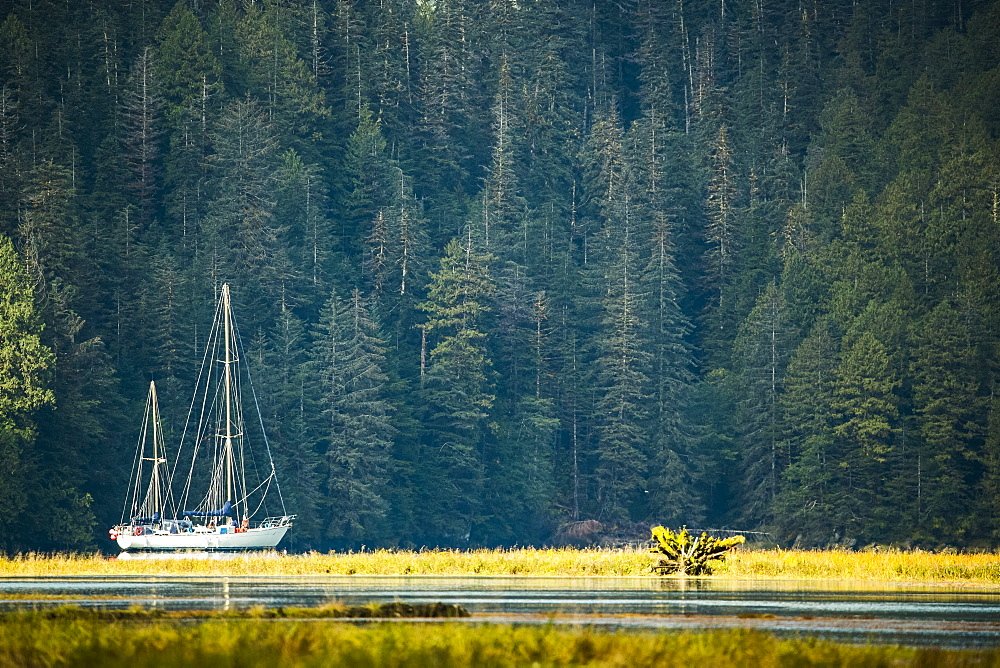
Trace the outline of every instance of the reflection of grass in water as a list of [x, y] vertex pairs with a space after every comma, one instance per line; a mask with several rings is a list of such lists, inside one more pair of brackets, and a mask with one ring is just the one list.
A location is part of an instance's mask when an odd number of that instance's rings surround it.
[[97, 595], [63, 594], [30, 593], [16, 592], [0, 592], [0, 602], [7, 601], [20, 601], [27, 600], [48, 601], [71, 600], [129, 600], [135, 597], [120, 595]]
[[167, 665], [252, 666], [410, 666], [595, 665], [618, 666], [669, 665], [721, 666], [835, 665], [993, 665], [1000, 659], [1000, 651], [960, 651], [848, 645], [813, 639], [778, 639], [766, 633], [743, 629], [705, 632], [621, 632], [582, 628], [493, 625], [381, 623], [366, 626], [294, 621], [271, 623], [254, 620], [212, 620], [193, 623], [170, 621], [112, 621], [49, 619], [37, 612], [0, 617], [0, 665], [51, 665], [154, 666]]
[[74, 605], [65, 605], [41, 610], [15, 611], [0, 614], [0, 626], [24, 621], [39, 620], [68, 622], [73, 621], [96, 622], [184, 620], [291, 619], [444, 618], [470, 617], [469, 613], [461, 605], [438, 603], [419, 603], [413, 604], [397, 601], [356, 606], [349, 606], [334, 602], [314, 607], [288, 607], [268, 608], [257, 606], [248, 609], [228, 610], [167, 610], [134, 605], [126, 609], [86, 608]]
[[[455, 576], [488, 575], [583, 576], [650, 576], [654, 557], [642, 549], [606, 550], [582, 549], [527, 549], [502, 550], [436, 550], [415, 552], [380, 550], [372, 552], [340, 554], [311, 553], [302, 555], [251, 554], [222, 561], [194, 559], [114, 561], [98, 555], [54, 555], [30, 554], [0, 559], [0, 577], [95, 575], [233, 575], [432, 575]], [[922, 552], [883, 552], [739, 550], [718, 567], [714, 579], [774, 578], [779, 579], [864, 580], [882, 582], [955, 582], [1000, 584], [1000, 554], [937, 554]]]

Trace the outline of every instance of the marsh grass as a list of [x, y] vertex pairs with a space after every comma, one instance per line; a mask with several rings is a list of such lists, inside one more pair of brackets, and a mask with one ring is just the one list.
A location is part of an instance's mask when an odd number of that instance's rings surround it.
[[[656, 558], [641, 548], [611, 550], [589, 549], [525, 549], [396, 551], [386, 550], [332, 554], [309, 553], [301, 555], [251, 554], [226, 560], [181, 559], [145, 560], [113, 560], [99, 554], [26, 554], [0, 559], [0, 577], [169, 575], [212, 576], [435, 575], [441, 576], [512, 575], [539, 576], [633, 576], [656, 577], [650, 570]], [[744, 549], [735, 552], [715, 570], [714, 579], [783, 579], [982, 584], [1000, 584], [1000, 553], [958, 554], [889, 551], [879, 552], [769, 550]]]
[[1000, 553], [961, 554], [935, 553], [916, 551], [855, 552], [840, 550], [818, 551], [778, 550], [758, 551], [736, 551], [717, 571], [720, 578], [758, 579], [853, 580], [858, 581], [981, 584], [1000, 584]]
[[604, 631], [592, 628], [443, 623], [439, 624], [385, 623], [359, 625], [319, 621], [210, 620], [206, 621], [62, 619], [46, 617], [36, 612], [0, 617], [0, 665], [181, 666], [417, 666], [598, 665], [607, 666], [695, 665], [700, 666], [757, 666], [816, 665], [833, 666], [926, 665], [943, 666], [996, 665], [1000, 660], [1000, 650], [964, 651], [847, 645], [810, 638], [782, 640], [763, 632], [741, 629], [701, 632]]
[[136, 605], [123, 609], [101, 608], [86, 608], [75, 605], [66, 605], [36, 610], [13, 611], [0, 614], [0, 624], [31, 620], [100, 622], [178, 620], [297, 619], [391, 619], [414, 618], [465, 618], [471, 615], [461, 604], [421, 603], [413, 604], [397, 601], [356, 606], [347, 606], [336, 602], [314, 607], [289, 607], [267, 608], [260, 606], [245, 609], [223, 610], [167, 610]]

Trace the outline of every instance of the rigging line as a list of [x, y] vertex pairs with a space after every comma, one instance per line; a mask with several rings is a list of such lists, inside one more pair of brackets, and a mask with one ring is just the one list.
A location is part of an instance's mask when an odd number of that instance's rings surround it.
[[[267, 488], [265, 489], [260, 502], [251, 515], [248, 515], [249, 518], [255, 516], [265, 502], [272, 478], [277, 486], [277, 480], [272, 470], [272, 474], [264, 481], [267, 483]], [[261, 484], [263, 485], [263, 481]]]
[[[140, 485], [141, 465], [141, 452], [144, 444], [147, 431], [149, 410], [149, 399], [147, 395], [147, 401], [146, 408], [144, 412], [143, 422], [129, 478], [129, 486], [123, 507], [120, 524], [124, 524], [124, 521], [127, 510], [130, 506], [135, 510], [136, 496]], [[134, 479], [135, 489], [132, 488]], [[137, 475], [137, 466], [139, 470]]]
[[[192, 396], [173, 467], [171, 469], [168, 485], [173, 501], [173, 488], [175, 475], [180, 462], [184, 444], [190, 424], [192, 414], [198, 395], [198, 389], [205, 371], [210, 349], [211, 335], [215, 325], [213, 320], [213, 325], [206, 340], [205, 350], [201, 367], [196, 382], [194, 394]], [[181, 498], [182, 506], [186, 504], [190, 482], [190, 475], [184, 493]], [[199, 443], [196, 433], [196, 438], [194, 446], [193, 462], [196, 455]], [[217, 312], [221, 305], [217, 305], [216, 314]], [[199, 419], [199, 430], [201, 421]]]
[[[204, 390], [197, 431], [197, 441], [199, 448], [203, 442], [210, 438], [214, 445], [212, 452], [212, 461], [215, 462], [218, 458], [219, 443], [216, 431], [209, 435], [209, 430], [218, 420], [213, 423], [212, 412], [217, 408], [220, 386], [213, 382], [212, 371], [215, 367], [212, 361], [208, 362], [209, 372], [204, 384]], [[218, 321], [218, 310], [209, 335], [206, 346], [212, 355], [211, 360], [216, 360], [219, 347], [219, 330], [221, 325]], [[190, 488], [194, 478], [194, 471], [197, 458], [197, 451], [192, 457], [190, 469], [185, 489], [185, 506], [190, 502]], [[212, 504], [208, 496], [209, 489], [205, 497], [200, 503], [204, 510]], [[215, 394], [210, 396], [210, 388], [215, 385]]]
[[[234, 348], [236, 352], [235, 376], [235, 386], [236, 396], [241, 400], [236, 402], [235, 412], [236, 414], [236, 423], [239, 435], [240, 480], [242, 487], [242, 491], [246, 495], [247, 486], [246, 479], [246, 463], [245, 459], [246, 443], [245, 435], [246, 429], [245, 421], [242, 406], [242, 389], [241, 376], [242, 358], [241, 351], [234, 340]], [[244, 499], [244, 516], [247, 510], [247, 504]], [[231, 316], [231, 320], [234, 324], [235, 321]]]
[[151, 474], [151, 480], [156, 479], [155, 504], [159, 506], [154, 508], [154, 514], [159, 511], [161, 520], [166, 517], [167, 505], [167, 496], [163, 494], [163, 485], [164, 481], [158, 465], [166, 462], [166, 450], [162, 426], [162, 422], [155, 390], [155, 385], [151, 382], [150, 391], [153, 401], [152, 409], [150, 415], [153, 438], [153, 468]]
[[132, 491], [131, 516], [142, 516], [141, 507], [142, 504], [140, 497], [141, 482], [143, 466], [142, 462], [145, 454], [146, 444], [149, 434], [149, 404], [147, 400], [146, 411], [144, 415], [143, 424], [141, 434], [141, 440], [138, 450], [138, 459], [136, 471], [135, 487]]
[[[261, 428], [263, 438], [268, 456], [272, 475], [276, 474], [272, 455], [269, 446], [269, 442], [260, 409], [258, 400], [252, 380], [252, 376], [249, 363], [246, 365], [247, 371], [247, 375]], [[282, 515], [287, 514], [283, 498], [276, 475], [274, 481], [282, 507]], [[240, 348], [243, 348], [242, 339], [238, 327], [234, 321], [233, 326]]]
[[[255, 479], [260, 480], [267, 480], [260, 475], [260, 474], [255, 455], [254, 448], [249, 448], [249, 453], [251, 465], [253, 468]], [[242, 374], [237, 377], [237, 383], [240, 389], [241, 395], [242, 397]], [[242, 405], [239, 409], [240, 418], [245, 429], [245, 421], [243, 417]], [[273, 465], [271, 467], [271, 472], [268, 477], [274, 476], [276, 481], [276, 476]], [[262, 499], [262, 502], [266, 510], [267, 504], [266, 492], [265, 495]], [[242, 341], [239, 341], [240, 346], [237, 346], [237, 350], [241, 350]], [[261, 428], [262, 432], [262, 436], [267, 437], [265, 436], [263, 426]], [[249, 376], [249, 362], [246, 367]], [[255, 513], [259, 510], [259, 506], [254, 512]], [[234, 330], [235, 328], [235, 319], [234, 321]], [[259, 406], [258, 408], [258, 414], [259, 412]], [[248, 508], [244, 509], [248, 511]]]
[[[259, 480], [263, 479], [259, 472], [255, 457], [254, 448], [250, 447], [245, 449], [249, 453], [250, 463], [253, 469], [254, 479]], [[241, 427], [245, 432], [245, 420], [242, 408], [242, 404], [238, 408], [238, 413]], [[240, 396], [242, 396], [242, 380], [241, 375], [237, 377], [237, 384], [240, 389]], [[244, 477], [244, 490], [246, 489], [245, 480], [245, 474]], [[244, 474], [246, 473], [246, 469], [244, 465]]]
[[[250, 464], [253, 469], [254, 479], [259, 480], [266, 481], [267, 478], [263, 478], [260, 474], [253, 448], [248, 448], [250, 461]], [[274, 475], [272, 470], [272, 472], [268, 477]], [[266, 508], [266, 497], [264, 500]]]
[[143, 453], [148, 435], [148, 399], [140, 435], [140, 440], [137, 446], [137, 459], [135, 463], [135, 475], [134, 488], [131, 489], [131, 502], [129, 505], [130, 517], [134, 517], [139, 515], [139, 496], [141, 485]]
[[241, 499], [236, 503], [244, 503], [246, 504], [250, 497], [257, 492], [260, 488], [266, 484], [269, 484], [270, 479], [274, 477], [272, 473], [268, 478], [264, 480], [254, 489], [249, 492]]
[[[202, 405], [197, 426], [195, 431], [191, 462], [188, 476], [183, 490], [181, 508], [189, 506], [190, 498], [190, 488], [193, 480], [194, 464], [197, 460], [205, 439], [207, 438], [204, 427], [206, 398], [203, 398]], [[195, 397], [200, 392], [200, 388], [196, 387]], [[205, 397], [207, 397], [207, 387], [206, 389]]]
[[177, 458], [171, 471], [170, 480], [172, 486], [175, 474], [180, 462], [184, 442], [189, 428], [194, 407], [199, 394], [198, 389], [201, 385], [202, 378], [207, 367], [210, 375], [211, 370], [210, 366], [207, 362], [209, 358], [213, 341], [213, 332], [215, 328], [219, 306], [217, 305], [215, 318], [206, 339], [203, 357], [195, 387], [189, 407], [177, 454]]
[[[220, 302], [219, 308], [216, 313], [210, 332], [211, 340], [211, 358], [207, 363], [209, 367], [209, 373], [204, 385], [204, 391], [198, 428], [199, 444], [210, 440], [211, 446], [211, 467], [209, 471], [214, 476], [215, 467], [219, 456], [218, 422], [219, 418], [216, 414], [220, 387], [213, 374], [217, 374], [216, 363], [218, 359], [220, 331], [222, 327]], [[205, 497], [197, 503], [196, 507], [207, 510], [214, 505], [214, 497], [210, 497], [216, 485], [215, 477], [210, 477], [209, 484]], [[190, 495], [190, 486], [194, 478], [194, 469], [197, 458], [193, 458], [191, 464], [191, 471], [188, 478], [188, 495]], [[211, 392], [213, 386], [215, 390], [214, 396]]]
[[[212, 509], [217, 506], [218, 497], [223, 496], [221, 489], [223, 472], [225, 464], [224, 443], [221, 437], [223, 418], [222, 397], [223, 389], [221, 382], [213, 384], [210, 378], [205, 388], [205, 403], [208, 407], [207, 411], [203, 407], [203, 413], [208, 418], [203, 418], [199, 428], [202, 435], [201, 441], [211, 440], [212, 446], [211, 455], [212, 467], [218, 467], [219, 473], [212, 476], [205, 498], [200, 502], [205, 509]], [[208, 399], [210, 387], [214, 385], [215, 391], [210, 400]], [[218, 353], [219, 343], [216, 338], [213, 354]], [[192, 473], [188, 483], [193, 479], [194, 461], [192, 461]]]

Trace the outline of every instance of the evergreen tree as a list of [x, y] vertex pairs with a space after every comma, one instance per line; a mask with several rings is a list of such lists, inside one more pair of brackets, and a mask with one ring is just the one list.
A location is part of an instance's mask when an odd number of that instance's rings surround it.
[[981, 498], [977, 506], [980, 510], [982, 517], [987, 524], [988, 534], [994, 540], [1000, 533], [1000, 514], [996, 509], [996, 501], [1000, 496], [1000, 404], [995, 396], [989, 405], [987, 430], [983, 453], [984, 474], [980, 492]]
[[732, 320], [730, 300], [730, 284], [735, 279], [739, 245], [737, 192], [732, 149], [727, 128], [723, 125], [719, 130], [713, 148], [706, 204], [707, 224], [705, 236], [708, 247], [706, 254], [707, 274], [707, 283], [714, 315], [713, 330], [720, 330], [712, 334], [723, 337], [719, 343], [724, 344], [733, 334], [728, 332], [726, 320]]
[[[514, 165], [521, 191], [531, 209], [546, 211], [554, 226], [569, 216], [575, 179], [574, 169], [582, 131], [586, 127], [583, 110], [586, 105], [578, 80], [586, 75], [574, 60], [584, 54], [583, 16], [575, 12], [575, 7], [555, 0], [534, 0], [523, 12], [525, 49], [514, 56], [523, 63], [524, 70], [520, 79], [511, 77], [522, 101], [512, 111], [518, 118], [521, 152]], [[539, 265], [532, 273], [551, 272], [553, 260]], [[551, 230], [547, 236], [550, 248], [555, 242], [556, 232]]]
[[213, 137], [215, 152], [211, 157], [212, 178], [210, 184], [215, 195], [209, 203], [205, 223], [208, 238], [201, 262], [215, 289], [228, 279], [236, 280], [249, 286], [237, 294], [251, 294], [256, 307], [273, 308], [279, 300], [281, 280], [287, 277], [282, 248], [279, 244], [279, 229], [273, 217], [276, 143], [272, 127], [259, 105], [251, 99], [233, 101], [221, 116]]
[[5, 85], [0, 88], [0, 234], [11, 235], [15, 232], [16, 227], [23, 169], [21, 165], [21, 154], [18, 149], [20, 124], [19, 105], [14, 93], [10, 87]]
[[351, 257], [358, 256], [363, 245], [364, 235], [370, 224], [380, 216], [387, 217], [395, 182], [395, 171], [387, 153], [385, 139], [381, 131], [381, 126], [365, 102], [358, 112], [358, 125], [348, 140], [344, 165], [344, 180], [349, 190], [344, 200], [342, 239], [342, 250]]
[[[323, 545], [326, 541], [319, 455], [316, 450], [321, 431], [314, 422], [322, 409], [318, 404], [318, 393], [308, 373], [309, 355], [309, 334], [303, 322], [292, 312], [287, 303], [283, 302], [273, 327], [268, 333], [261, 332], [253, 342], [251, 369], [257, 375], [264, 412], [263, 423], [268, 432], [268, 448], [272, 449], [281, 496], [282, 512], [293, 512], [300, 516], [290, 545], [300, 549]], [[280, 509], [264, 508], [269, 515]], [[265, 496], [264, 503], [273, 502], [273, 497]], [[253, 398], [257, 401], [257, 388], [253, 387]]]
[[[505, 544], [552, 541], [560, 522], [599, 517], [621, 527], [647, 518], [676, 523], [754, 521], [801, 545], [851, 544], [852, 539], [976, 545], [1000, 536], [1000, 417], [993, 397], [1000, 373], [1000, 162], [997, 158], [1000, 10], [992, 3], [779, 3], [538, 0], [379, 0], [136, 0], [126, 3], [8, 2], [0, 19], [0, 233], [14, 241], [32, 287], [41, 344], [53, 354], [52, 401], [24, 412], [25, 440], [3, 441], [23, 484], [0, 501], [45, 509], [17, 549], [64, 549], [89, 545], [92, 524], [116, 521], [132, 432], [124, 416], [138, 412], [149, 375], [162, 382], [167, 429], [179, 428], [184, 406], [170, 403], [191, 381], [216, 287], [231, 281], [266, 391], [261, 393], [285, 493], [300, 515], [290, 548], [384, 544]], [[393, 406], [380, 422], [394, 427], [374, 492], [330, 497], [327, 425], [311, 339], [331, 290], [345, 298], [359, 285], [379, 330], [379, 399]], [[349, 499], [370, 514], [345, 510], [352, 526], [325, 527], [320, 517]]]
[[[161, 246], [155, 250], [149, 269], [149, 275], [141, 301], [146, 312], [145, 319], [149, 322], [151, 359], [147, 360], [148, 368], [155, 377], [164, 397], [181, 396], [189, 391], [184, 383], [193, 377], [197, 357], [195, 348], [192, 344], [192, 332], [189, 323], [197, 318], [197, 312], [187, 297], [190, 284], [175, 254]], [[171, 411], [168, 401], [161, 409], [167, 428], [180, 428], [178, 421], [182, 418], [178, 411]]]
[[222, 66], [215, 54], [211, 40], [198, 19], [185, 2], [178, 2], [164, 20], [157, 34], [155, 74], [163, 100], [167, 132], [167, 151], [163, 158], [164, 212], [168, 226], [165, 233], [187, 261], [205, 247], [200, 228], [206, 212], [206, 160], [210, 150], [210, 130], [215, 124], [224, 94], [222, 83]]
[[[288, 149], [281, 157], [281, 165], [278, 175], [275, 210], [275, 218], [280, 228], [287, 230], [285, 243], [291, 266], [296, 268], [302, 292], [313, 297], [330, 282], [336, 254], [333, 239], [333, 225], [328, 215], [329, 203], [326, 180], [319, 166], [305, 163], [294, 149]], [[314, 298], [308, 298], [309, 303], [315, 302]], [[286, 290], [294, 287], [286, 284]]]
[[[36, 433], [34, 416], [38, 408], [54, 403], [54, 396], [49, 386], [49, 375], [54, 364], [53, 352], [42, 343], [39, 334], [42, 328], [33, 300], [32, 287], [22, 262], [9, 239], [0, 235], [0, 354], [0, 473], [0, 507], [10, 526], [20, 526], [21, 514], [26, 508], [26, 483], [30, 482], [25, 460], [30, 461]], [[15, 532], [6, 531], [2, 545], [5, 550], [20, 546]]]
[[912, 367], [916, 426], [922, 445], [918, 454], [920, 460], [917, 496], [917, 515], [929, 538], [958, 540], [980, 529], [973, 501], [977, 482], [977, 465], [985, 429], [984, 399], [979, 396], [974, 369], [975, 359], [966, 330], [952, 304], [942, 302], [920, 322]]
[[309, 24], [282, 3], [259, 2], [249, 4], [245, 13], [237, 22], [235, 35], [239, 49], [239, 55], [246, 74], [246, 88], [260, 103], [275, 131], [283, 136], [305, 158], [312, 161], [318, 158], [318, 149], [324, 145], [319, 127], [332, 113], [326, 103], [326, 97], [315, 76], [296, 48], [294, 30], [301, 30]]
[[334, 293], [324, 307], [319, 324], [313, 335], [312, 373], [320, 379], [322, 418], [326, 457], [324, 495], [322, 515], [330, 519], [325, 529], [327, 539], [340, 546], [354, 546], [363, 541], [377, 541], [384, 532], [388, 508], [385, 489], [389, 481], [389, 462], [394, 430], [391, 422], [392, 406], [386, 398], [388, 376], [381, 370], [385, 363], [385, 344], [378, 336], [378, 329], [360, 292], [356, 289], [348, 300], [342, 300]]
[[419, 91], [420, 117], [417, 124], [415, 153], [408, 171], [421, 174], [421, 181], [415, 185], [418, 197], [427, 198], [429, 218], [439, 221], [433, 237], [440, 243], [459, 232], [464, 221], [464, 203], [459, 193], [466, 192], [470, 177], [478, 177], [477, 167], [484, 163], [479, 137], [485, 136], [488, 124], [473, 108], [472, 49], [470, 42], [469, 9], [465, 0], [445, 0], [437, 3], [420, 5], [418, 25], [422, 27], [420, 58], [422, 65]]
[[393, 337], [398, 340], [408, 336], [417, 304], [423, 291], [429, 258], [427, 224], [423, 211], [413, 192], [410, 179], [397, 164], [393, 171], [390, 187], [390, 199], [386, 207], [378, 212], [370, 226], [370, 232], [367, 238], [368, 254], [361, 266], [369, 277], [373, 298], [383, 314], [395, 314], [391, 320], [395, 324]]
[[778, 492], [782, 471], [788, 463], [786, 454], [779, 450], [780, 399], [783, 379], [789, 353], [789, 336], [785, 306], [776, 285], [772, 283], [758, 299], [757, 304], [747, 317], [734, 344], [734, 381], [737, 385], [738, 409], [736, 421], [738, 427], [737, 436], [743, 462], [743, 486], [742, 511], [744, 520], [758, 523], [768, 521]]
[[[416, 14], [419, 6], [404, 0], [387, 0], [377, 4], [367, 4], [359, 9], [366, 14], [365, 23], [371, 35], [371, 48], [369, 54], [369, 74], [364, 78], [370, 91], [376, 115], [382, 123], [390, 142], [398, 147], [411, 145], [411, 129], [416, 120], [416, 99], [419, 92], [417, 76], [417, 47], [415, 42]], [[404, 153], [403, 149], [397, 149], [398, 153]]]
[[512, 141], [517, 131], [514, 125], [516, 117], [515, 110], [516, 102], [508, 59], [504, 53], [500, 71], [500, 79], [494, 109], [494, 130], [495, 142], [492, 159], [485, 182], [482, 217], [482, 244], [487, 252], [495, 252], [501, 259], [525, 266], [528, 260], [526, 206], [525, 200], [520, 194], [515, 168], [516, 154]]
[[778, 406], [779, 434], [778, 452], [787, 456], [790, 463], [783, 471], [778, 497], [775, 502], [774, 522], [779, 532], [779, 539], [792, 541], [800, 546], [822, 545], [832, 540], [835, 533], [843, 531], [850, 515], [842, 502], [848, 491], [844, 467], [839, 465], [844, 460], [834, 438], [834, 391], [838, 361], [838, 343], [829, 321], [821, 320], [796, 349], [788, 365]]
[[161, 116], [163, 109], [152, 48], [146, 47], [132, 65], [124, 100], [124, 152], [131, 174], [127, 184], [137, 208], [137, 223], [147, 226], [157, 213], [154, 206], [160, 185], [159, 177], [161, 152], [160, 145], [162, 135]]
[[614, 235], [611, 248], [617, 240], [620, 249], [617, 254], [608, 258], [606, 291], [601, 301], [602, 312], [596, 384], [600, 395], [597, 402], [599, 443], [596, 475], [599, 488], [601, 517], [614, 521], [628, 520], [630, 509], [638, 500], [647, 467], [644, 454], [649, 443], [648, 418], [649, 378], [645, 371], [650, 358], [645, 330], [648, 324], [640, 318], [643, 295], [639, 284], [640, 269], [636, 254], [635, 225], [628, 195], [620, 203], [620, 210], [608, 223]]
[[809, 207], [815, 211], [821, 236], [827, 236], [857, 191], [863, 189], [870, 192], [872, 188], [872, 166], [874, 143], [870, 128], [870, 118], [854, 90], [845, 89], [840, 91], [826, 105], [820, 117], [821, 133], [816, 146], [824, 146], [822, 158], [819, 166], [803, 177], [809, 181], [803, 184], [803, 197]]
[[859, 331], [845, 349], [842, 361], [837, 371], [833, 407], [835, 411], [834, 436], [839, 439], [838, 448], [844, 455], [841, 464], [846, 470], [845, 508], [840, 512], [852, 518], [844, 530], [857, 537], [874, 537], [884, 530], [890, 522], [885, 494], [890, 472], [889, 460], [900, 432], [898, 399], [895, 393], [901, 383], [894, 373], [887, 348], [872, 331]]
[[431, 273], [426, 300], [418, 307], [428, 315], [422, 330], [436, 341], [430, 352], [429, 366], [421, 368], [421, 396], [424, 403], [421, 469], [416, 475], [417, 484], [426, 498], [420, 519], [424, 536], [454, 544], [467, 543], [482, 514], [482, 490], [485, 465], [481, 457], [483, 442], [487, 435], [486, 421], [494, 401], [492, 364], [486, 351], [482, 320], [488, 309], [487, 302], [494, 289], [489, 273], [490, 256], [477, 253], [469, 236], [464, 244], [454, 239], [447, 246], [438, 271]]
[[165, 18], [157, 33], [156, 57], [153, 63], [155, 67], [155, 76], [159, 83], [159, 91], [165, 103], [167, 117], [173, 121], [193, 107], [201, 107], [205, 100], [217, 94], [221, 72], [221, 66], [213, 51], [210, 39], [198, 19], [185, 2], [179, 1]]
[[651, 516], [664, 523], [683, 523], [700, 519], [703, 507], [696, 489], [701, 463], [696, 448], [694, 428], [690, 423], [690, 389], [694, 381], [692, 352], [688, 340], [692, 327], [683, 306], [684, 290], [676, 263], [681, 216], [684, 210], [683, 170], [674, 164], [672, 152], [678, 145], [678, 135], [668, 130], [666, 120], [652, 111], [631, 126], [629, 133], [631, 175], [635, 182], [637, 213], [647, 222], [640, 228], [649, 241], [642, 242], [641, 256], [648, 259], [640, 278], [646, 297], [642, 305], [643, 317], [648, 323], [647, 336], [651, 358], [650, 377], [656, 409], [651, 428], [649, 493], [647, 499]]
[[[80, 294], [76, 286], [96, 283], [80, 225], [72, 170], [53, 160], [45, 159], [32, 170], [23, 195], [24, 213], [19, 230], [29, 273], [35, 285], [35, 295], [45, 327], [42, 340], [55, 352], [57, 373], [52, 388], [59, 410], [47, 412], [37, 420], [39, 429], [33, 457], [25, 477], [40, 480], [28, 492], [28, 503], [40, 509], [31, 521], [44, 523], [33, 539], [39, 547], [86, 546], [92, 544], [94, 516], [91, 506], [96, 496], [103, 520], [111, 521], [111, 482], [115, 477], [121, 439], [117, 436], [121, 414], [113, 366], [100, 335], [83, 329], [86, 323], [79, 312], [97, 310], [92, 303], [97, 294]], [[44, 148], [50, 155], [61, 156], [66, 147], [57, 134]], [[79, 467], [80, 461], [88, 462], [87, 468]]]
[[676, 115], [676, 108], [673, 91], [673, 77], [677, 53], [672, 47], [671, 19], [665, 4], [648, 0], [640, 0], [636, 5], [635, 19], [640, 45], [636, 55], [642, 68], [639, 78], [642, 84], [642, 98], [650, 117], [668, 127], [673, 125]]

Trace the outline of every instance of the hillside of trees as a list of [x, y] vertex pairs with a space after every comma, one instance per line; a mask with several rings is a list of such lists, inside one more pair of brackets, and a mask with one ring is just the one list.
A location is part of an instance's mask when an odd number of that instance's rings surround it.
[[648, 523], [767, 530], [781, 545], [997, 545], [1000, 535], [1000, 1], [949, 0], [0, 0], [0, 551], [93, 549], [120, 518], [149, 379], [156, 379], [170, 448], [178, 443], [220, 286], [229, 282], [288, 509], [299, 515], [289, 549], [544, 544], [567, 522], [594, 519], [611, 528]]

